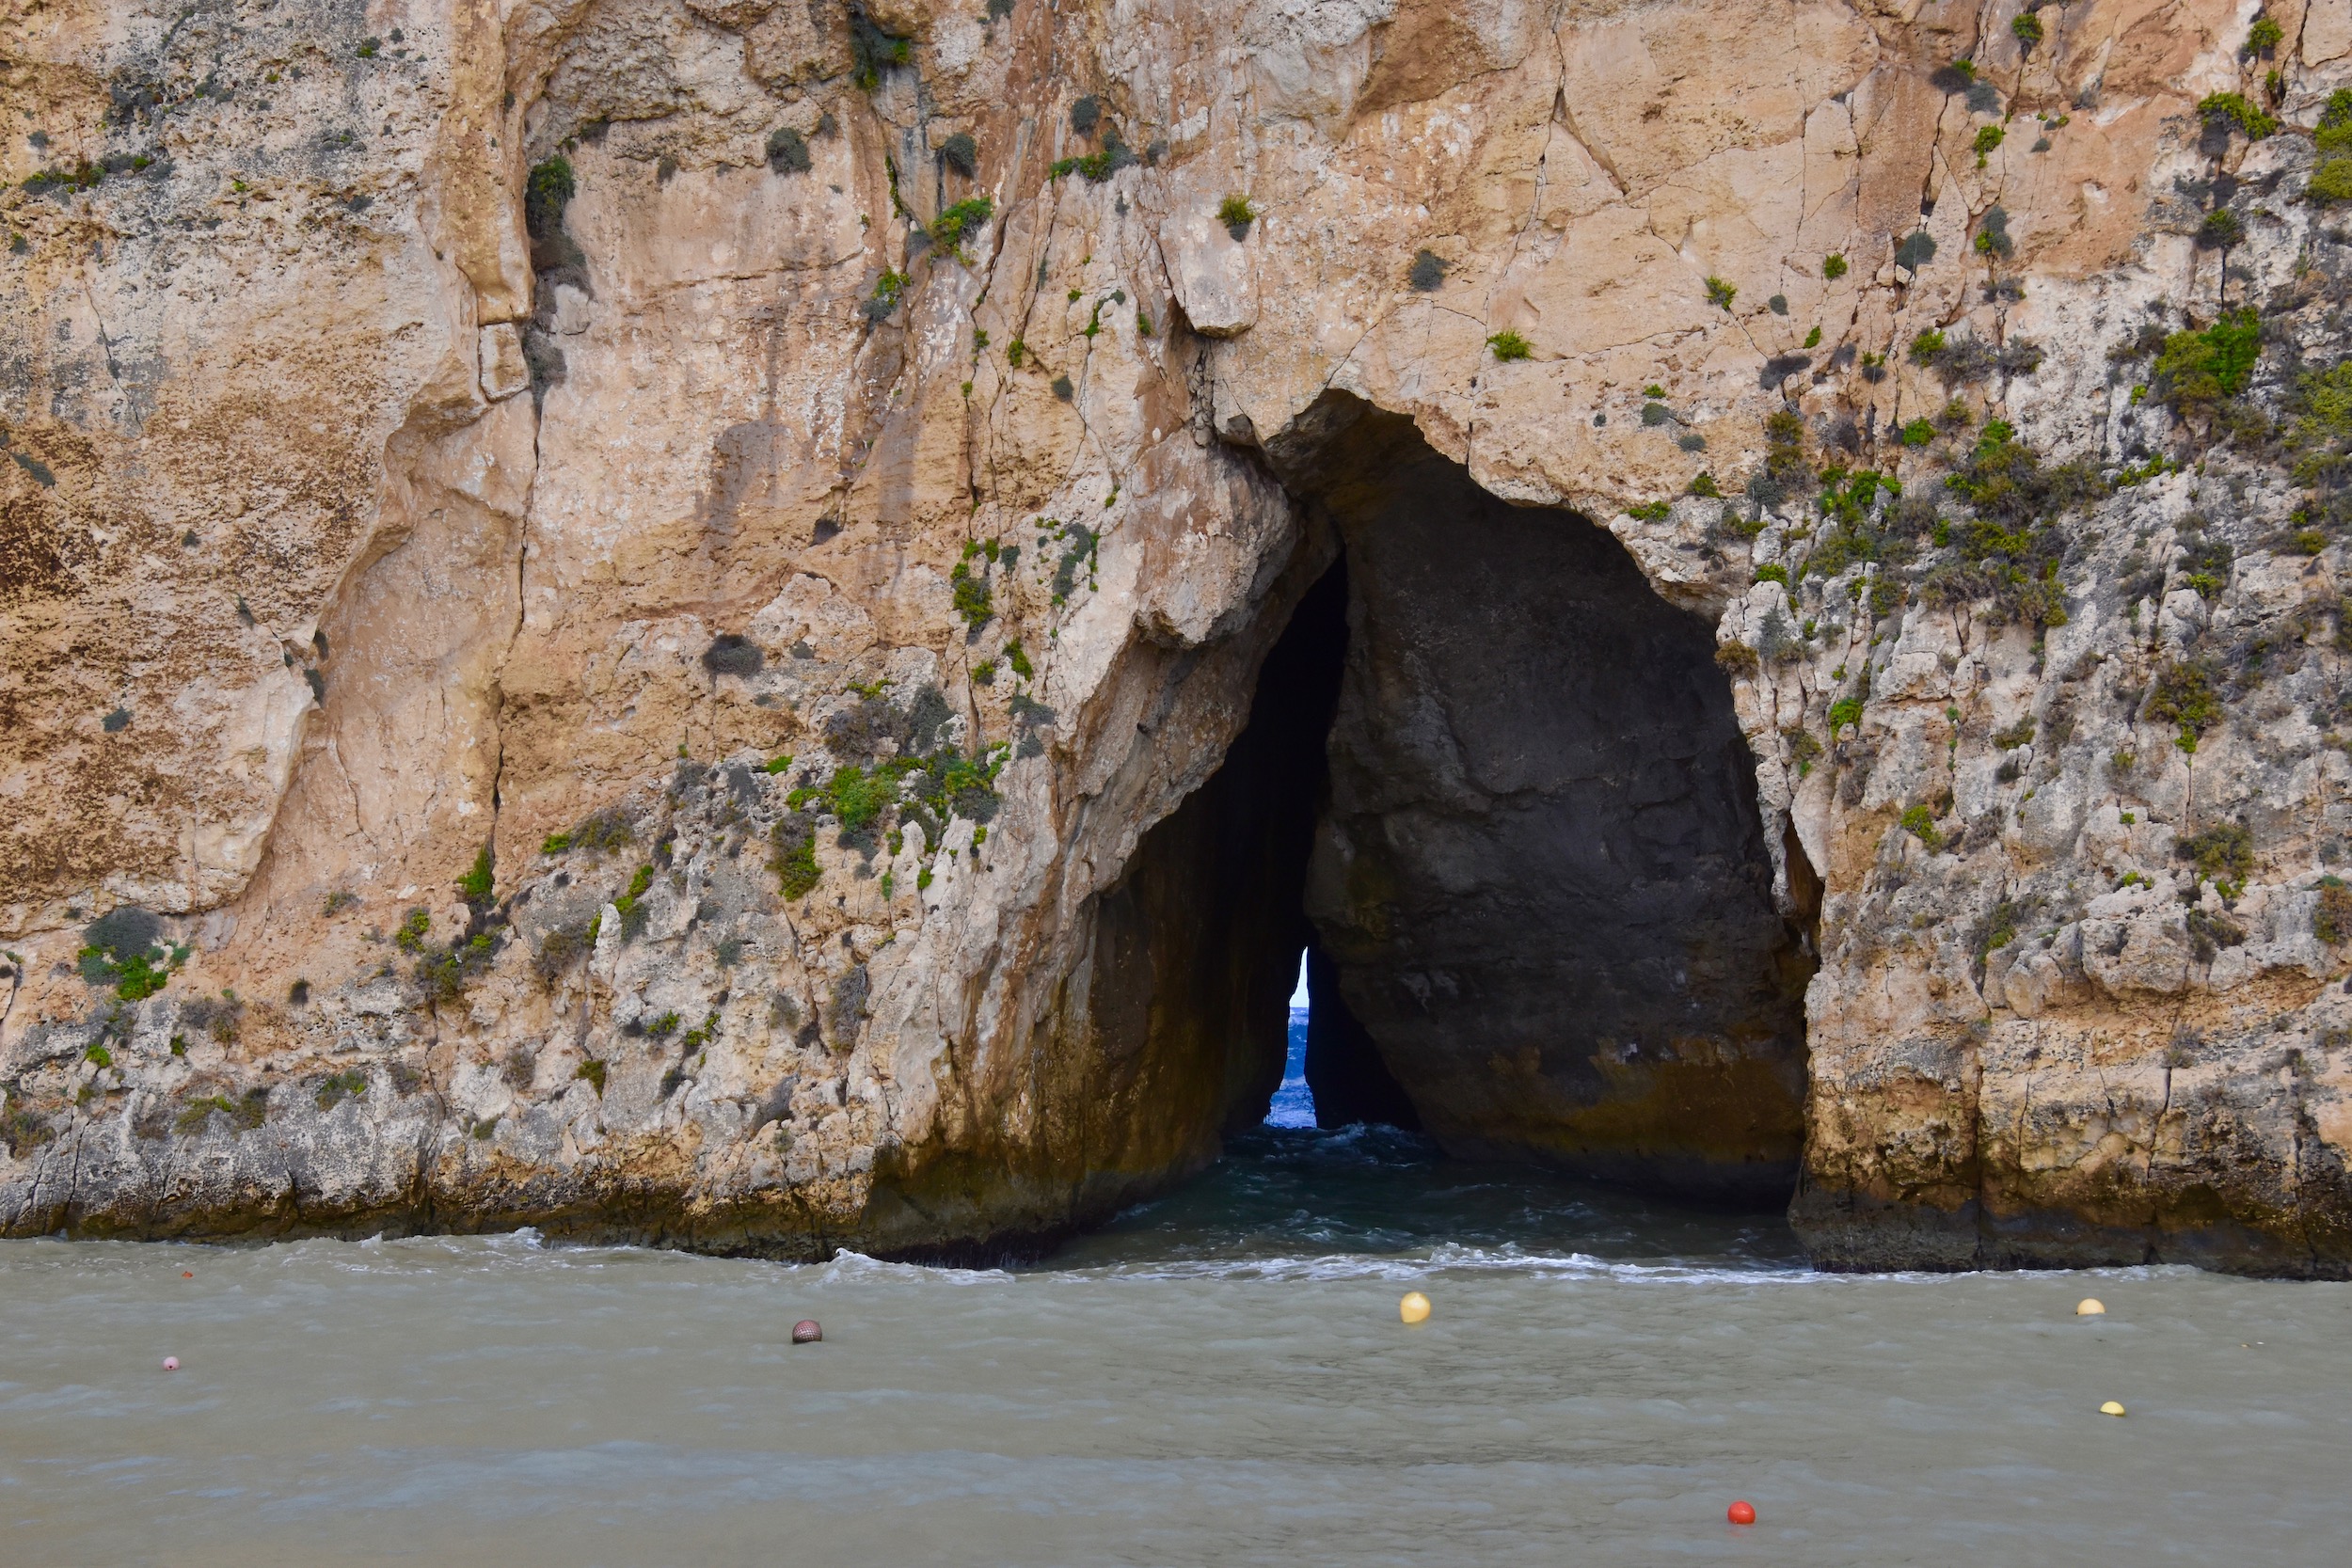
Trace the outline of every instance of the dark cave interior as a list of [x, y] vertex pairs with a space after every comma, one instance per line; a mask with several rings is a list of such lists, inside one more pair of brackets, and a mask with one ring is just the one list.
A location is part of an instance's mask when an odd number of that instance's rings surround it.
[[[1144, 840], [1136, 873], [1160, 889], [1114, 946], [1154, 970], [1153, 1005], [1226, 1030], [1224, 1124], [1229, 1133], [1262, 1118], [1285, 1056], [1288, 997], [1304, 949], [1311, 996], [1306, 1072], [1322, 1125], [1372, 1121], [1422, 1130], [1462, 1157], [1531, 1163], [1679, 1196], [1763, 1208], [1787, 1202], [1803, 1146], [1804, 991], [1814, 964], [1804, 917], [1778, 909], [1749, 753], [1705, 618], [1661, 599], [1619, 541], [1577, 512], [1502, 502], [1426, 443], [1409, 420], [1332, 393], [1267, 457], [1339, 559], [1303, 595], [1262, 667], [1249, 721], [1216, 776]], [[1811, 887], [1811, 868], [1792, 864], [1791, 885]]]

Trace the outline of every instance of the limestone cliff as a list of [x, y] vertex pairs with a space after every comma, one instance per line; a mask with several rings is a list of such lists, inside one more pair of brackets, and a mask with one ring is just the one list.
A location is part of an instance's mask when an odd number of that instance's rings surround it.
[[1065, 1230], [1196, 1167], [1264, 1102], [1289, 963], [1311, 937], [1395, 1087], [1454, 1146], [1678, 1185], [1797, 1181], [1793, 1216], [1825, 1263], [1947, 1267], [2169, 1259], [2283, 1274], [2352, 1270], [2352, 1078], [2343, 562], [2352, 106], [2352, 4], [1547, 5], [1531, 0], [385, 0], [316, 7], [47, 0], [0, 17], [0, 1229], [142, 1235], [508, 1226], [783, 1253], [983, 1249]]

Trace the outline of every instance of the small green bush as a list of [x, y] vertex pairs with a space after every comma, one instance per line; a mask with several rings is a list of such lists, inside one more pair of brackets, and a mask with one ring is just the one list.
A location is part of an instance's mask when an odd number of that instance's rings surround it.
[[2314, 143], [2322, 155], [2352, 152], [2352, 88], [2339, 87], [2330, 93], [2314, 128]]
[[993, 214], [993, 198], [984, 193], [953, 204], [943, 211], [929, 227], [929, 232], [934, 244], [946, 248], [959, 247], [971, 232], [984, 225]]
[[814, 889], [821, 879], [821, 870], [817, 860], [813, 821], [803, 813], [796, 811], [779, 819], [771, 835], [776, 851], [769, 865], [778, 876], [782, 895], [788, 899], [801, 897]]
[[1231, 237], [1236, 241], [1245, 240], [1258, 214], [1246, 195], [1232, 193], [1227, 195], [1220, 203], [1216, 213], [1216, 220], [1226, 227]]
[[2334, 944], [2352, 940], [2352, 887], [2347, 887], [2343, 879], [2330, 875], [2322, 878], [2313, 918], [2314, 934], [2324, 942]]
[[1834, 701], [1829, 710], [1828, 720], [1833, 736], [1841, 729], [1850, 725], [1858, 725], [1864, 710], [1863, 699], [1851, 696]]
[[1933, 424], [1926, 418], [1913, 419], [1900, 427], [1898, 438], [1902, 446], [1914, 448], [1922, 448], [1931, 444], [1935, 433]]
[[2336, 157], [2322, 163], [2308, 181], [2305, 194], [2308, 199], [2317, 204], [2331, 204], [2352, 202], [2352, 157]]
[[2209, 127], [2228, 122], [2251, 140], [2263, 140], [2278, 131], [2280, 124], [2276, 118], [2252, 103], [2236, 91], [2211, 94], [2197, 104], [2199, 114]]
[[2255, 868], [2251, 832], [2244, 823], [2221, 823], [2201, 832], [2179, 839], [2174, 851], [2179, 858], [2193, 862], [2201, 880], [2209, 880], [2225, 889], [2240, 886]]
[[1671, 514], [1671, 504], [1666, 501], [1661, 500], [1629, 506], [1626, 510], [1628, 515], [1644, 522], [1656, 523], [1664, 521]]
[[1498, 361], [1508, 362], [1528, 359], [1532, 354], [1532, 347], [1526, 340], [1514, 330], [1505, 329], [1488, 337], [1486, 341]]
[[1939, 329], [1930, 328], [1916, 334], [1909, 346], [1908, 356], [1915, 364], [1923, 366], [1932, 363], [1947, 347], [1947, 336]]
[[879, 325], [897, 310], [911, 281], [908, 274], [886, 268], [879, 277], [871, 293], [861, 305], [863, 316], [868, 325]]
[[2005, 138], [2005, 129], [1999, 124], [1989, 124], [1979, 128], [1973, 140], [1972, 150], [1976, 153], [1978, 167], [1985, 167], [1990, 153], [2000, 146]]
[[1901, 827], [1920, 842], [1931, 853], [1942, 849], [1944, 840], [1934, 824], [1932, 813], [1926, 804], [1915, 804], [1903, 812], [1899, 819]]
[[468, 903], [480, 904], [488, 902], [494, 891], [494, 870], [490, 849], [486, 847], [479, 851], [470, 868], [457, 879], [457, 886]]
[[1843, 255], [1838, 253], [1833, 253], [1826, 256], [1823, 261], [1821, 270], [1824, 278], [1833, 281], [1845, 276], [1849, 270], [1849, 262]]
[[2205, 214], [2197, 232], [2196, 243], [2201, 248], [2226, 249], [2240, 244], [2245, 236], [2244, 224], [2234, 212], [2227, 208], [2218, 208]]
[[1704, 279], [1709, 303], [1727, 311], [1731, 309], [1738, 292], [1737, 286], [1718, 277], [1710, 275]]
[[526, 227], [533, 238], [545, 241], [552, 238], [562, 230], [564, 209], [577, 192], [574, 172], [566, 158], [559, 154], [533, 166], [528, 174], [525, 194]]
[[362, 1097], [367, 1093], [368, 1080], [364, 1070], [350, 1069], [331, 1074], [321, 1080], [313, 1098], [321, 1113], [329, 1111], [344, 1099]]
[[2224, 313], [2207, 329], [2177, 332], [2167, 336], [2153, 364], [2151, 384], [2176, 413], [2211, 409], [2217, 403], [2242, 390], [2260, 354], [2263, 328], [2259, 312], [2249, 308]]
[[2265, 13], [2258, 16], [2251, 25], [2242, 53], [2249, 55], [2269, 56], [2283, 40], [2283, 29], [2279, 22]]
[[2156, 674], [2141, 712], [2150, 721], [2179, 725], [2179, 736], [2175, 743], [2185, 752], [2194, 752], [2199, 738], [2223, 716], [2223, 705], [2208, 672], [2201, 663], [2173, 660]]
[[788, 126], [772, 132], [767, 139], [765, 147], [766, 160], [773, 171], [779, 175], [809, 172], [813, 167], [813, 159], [807, 141], [801, 132]]
[[1915, 273], [1935, 257], [1938, 248], [1936, 240], [1923, 228], [1915, 230], [1899, 243], [1894, 256], [1895, 264], [1906, 270]]
[[395, 945], [405, 952], [415, 953], [420, 951], [423, 939], [430, 928], [431, 917], [429, 911], [421, 907], [409, 911], [402, 925], [394, 933]]
[[1691, 481], [1689, 494], [1703, 499], [1720, 499], [1722, 495], [1718, 483], [1710, 472], [1703, 470]]
[[850, 8], [850, 21], [852, 82], [862, 90], [870, 93], [879, 87], [884, 71], [910, 63], [912, 55], [912, 40], [887, 33], [872, 22], [862, 7]]
[[1138, 160], [1114, 129], [1105, 135], [1102, 148], [1093, 154], [1058, 160], [1050, 167], [1054, 178], [1062, 178], [1075, 171], [1093, 184], [1106, 182], [1121, 169], [1135, 165]]
[[2042, 41], [2045, 36], [2043, 24], [2036, 13], [2026, 10], [2012, 20], [2010, 27], [2019, 41], [2022, 50], [2028, 52]]

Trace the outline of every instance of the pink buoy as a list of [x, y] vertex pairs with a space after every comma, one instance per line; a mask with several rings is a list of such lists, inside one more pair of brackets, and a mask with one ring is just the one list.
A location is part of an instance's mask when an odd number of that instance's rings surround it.
[[794, 1325], [791, 1332], [791, 1341], [796, 1344], [818, 1342], [823, 1338], [820, 1324], [816, 1320], [803, 1320]]
[[176, 1371], [179, 1368], [180, 1364], [176, 1356], [167, 1356], [162, 1363], [163, 1369], [168, 1371]]

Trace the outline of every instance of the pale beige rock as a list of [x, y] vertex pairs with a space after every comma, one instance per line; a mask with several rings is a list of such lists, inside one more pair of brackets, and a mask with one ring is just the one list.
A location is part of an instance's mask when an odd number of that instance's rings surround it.
[[480, 335], [480, 356], [482, 393], [487, 400], [496, 401], [512, 396], [527, 388], [531, 380], [519, 334], [511, 322], [501, 322], [484, 328]]
[[[1783, 906], [1820, 881], [1804, 1235], [1832, 1264], [1928, 1266], [2185, 1258], [2283, 1272], [2341, 1272], [2352, 1255], [2343, 949], [2317, 934], [2328, 878], [2352, 859], [2351, 776], [2327, 705], [2343, 546], [2290, 551], [2291, 472], [2175, 428], [2124, 345], [2161, 301], [2168, 327], [2254, 301], [2309, 364], [2340, 358], [2328, 214], [2294, 198], [2311, 156], [2299, 130], [2225, 150], [2249, 238], [2221, 261], [2193, 240], [2213, 179], [2193, 105], [2284, 71], [2283, 118], [2307, 127], [2352, 53], [2345, 6], [2274, 8], [2294, 44], [2246, 62], [2244, 8], [2111, 0], [2046, 10], [2039, 48], [1954, 8], [1248, 0], [1100, 9], [900, 0], [866, 10], [908, 53], [861, 89], [849, 9], [827, 0], [436, 0], [367, 57], [356, 16], [134, 17], [74, 0], [0, 23], [12, 93], [49, 140], [7, 144], [0, 471], [0, 985], [4, 1225], [160, 1233], [421, 1224], [519, 1224], [775, 1251], [950, 1244], [1089, 1220], [1208, 1158], [1253, 1069], [1130, 1015], [1106, 910], [1154, 876], [1146, 841], [1212, 773], [1246, 718], [1256, 663], [1332, 546], [1269, 467], [1332, 389], [1401, 414], [1493, 495], [1600, 519], [1665, 597], [1718, 622]], [[1955, 398], [2060, 458], [2119, 469], [2162, 449], [2191, 457], [2068, 521], [2063, 625], [2001, 626], [1917, 585], [1871, 613], [1876, 567], [1820, 571], [1819, 464], [1872, 463], [1930, 498], [1974, 436], [1888, 444]], [[930, 687], [930, 736], [1001, 760], [991, 821], [951, 809], [863, 849], [817, 835], [815, 894], [784, 897], [773, 822]], [[171, 988], [119, 1015], [74, 971], [87, 921], [119, 904], [157, 911], [193, 951]], [[2190, 752], [2143, 713], [2170, 659], [2267, 660]], [[1784, 406], [1805, 421], [1804, 483], [1751, 523], [1690, 492], [1703, 471], [1736, 497]], [[2043, 355], [2039, 367], [1959, 382], [1906, 355], [1922, 330]], [[566, 254], [525, 229], [528, 171], [560, 152], [574, 172]], [[1097, 183], [1049, 166], [1103, 150], [1067, 114], [1086, 92], [1143, 160]], [[488, 849], [502, 946], [475, 959], [457, 881]], [[2180, 849], [2244, 815], [2245, 874], [2200, 879]], [[1930, 80], [1976, 38], [1999, 118]], [[2236, 544], [2202, 586], [2174, 558], [2194, 515]], [[980, 194], [993, 209], [952, 251], [909, 229]], [[125, 165], [82, 193], [23, 182], [112, 157]], [[262, 1127], [204, 1105], [272, 1085]], [[1973, 247], [1996, 202], [2016, 251], [1997, 263]], [[548, 846], [618, 811], [627, 844]], [[1214, 218], [1229, 191], [1263, 214], [1238, 243]], [[771, 167], [771, 133], [803, 134], [813, 168]], [[993, 597], [976, 626], [956, 605], [977, 564]], [[958, 131], [979, 149], [969, 181], [936, 152]], [[1434, 291], [1406, 282], [1422, 249], [1445, 263]], [[1915, 230], [1937, 259], [1894, 266]]]

